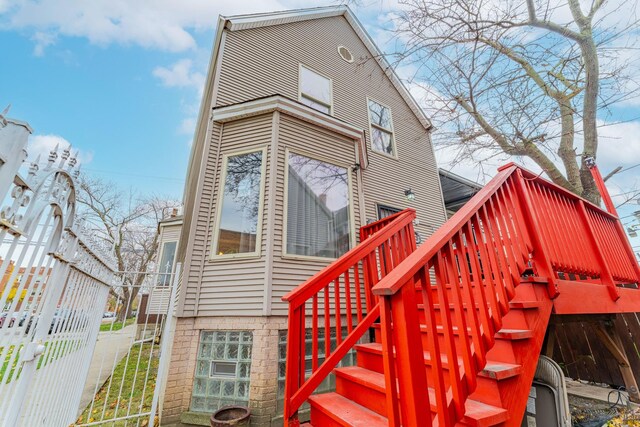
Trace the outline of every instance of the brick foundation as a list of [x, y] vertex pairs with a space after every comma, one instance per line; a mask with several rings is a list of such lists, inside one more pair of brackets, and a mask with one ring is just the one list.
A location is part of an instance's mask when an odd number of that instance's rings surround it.
[[192, 392], [200, 332], [204, 330], [236, 330], [253, 332], [253, 341], [250, 378], [249, 405], [252, 413], [251, 426], [270, 426], [272, 418], [276, 417], [276, 409], [278, 354], [278, 331], [287, 328], [287, 317], [275, 317], [211, 317], [181, 318], [177, 319], [168, 377], [163, 402], [162, 425], [179, 424], [182, 413], [189, 411], [190, 401]]

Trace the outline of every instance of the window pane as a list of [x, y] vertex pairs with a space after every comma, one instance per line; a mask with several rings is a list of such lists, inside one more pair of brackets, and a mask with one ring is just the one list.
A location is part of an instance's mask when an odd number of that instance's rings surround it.
[[330, 108], [326, 105], [317, 102], [303, 95], [301, 97], [301, 102], [306, 105], [317, 110], [327, 114], [331, 113], [330, 112]]
[[336, 258], [345, 253], [349, 249], [350, 239], [348, 170], [344, 168], [296, 154], [289, 153], [287, 224], [287, 254]]
[[229, 362], [211, 361], [210, 375], [211, 377], [220, 376], [225, 376], [236, 377], [236, 367], [237, 363]]
[[172, 273], [175, 254], [177, 242], [165, 242], [162, 249], [162, 254], [159, 267], [158, 284], [161, 285], [169, 285], [171, 281], [170, 278], [170, 273]]
[[394, 214], [401, 212], [401, 209], [396, 208], [382, 205], [378, 205], [378, 218], [381, 219], [385, 218]]
[[310, 70], [303, 66], [301, 66], [300, 77], [300, 89], [302, 94], [305, 94], [312, 98], [328, 105], [331, 105], [331, 81], [328, 79]]
[[369, 111], [370, 119], [371, 123], [391, 131], [391, 117], [389, 109], [375, 102], [370, 100], [369, 103]]
[[256, 252], [256, 237], [258, 224], [260, 197], [262, 160], [263, 152], [258, 151], [251, 153], [227, 157], [226, 175], [221, 210], [222, 208], [216, 252], [218, 255]]
[[394, 155], [392, 140], [391, 134], [378, 128], [372, 127], [371, 131], [372, 141], [372, 146], [373, 150], [387, 154]]

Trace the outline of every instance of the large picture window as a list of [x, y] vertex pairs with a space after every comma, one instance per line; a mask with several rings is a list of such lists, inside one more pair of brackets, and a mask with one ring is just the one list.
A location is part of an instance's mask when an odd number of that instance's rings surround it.
[[351, 232], [349, 185], [348, 169], [294, 153], [288, 153], [287, 223], [286, 228], [286, 253], [290, 255], [336, 258], [342, 255], [349, 249]]
[[300, 65], [299, 80], [300, 102], [324, 113], [331, 114], [332, 102], [332, 80], [302, 65]]
[[389, 108], [369, 99], [368, 102], [369, 117], [371, 128], [371, 142], [372, 150], [395, 157], [395, 144], [393, 134], [393, 129], [390, 109]]
[[264, 150], [225, 156], [223, 170], [223, 177], [222, 194], [220, 200], [218, 224], [216, 230], [213, 256], [232, 256], [256, 254], [259, 250], [260, 238], [263, 178], [264, 172]]

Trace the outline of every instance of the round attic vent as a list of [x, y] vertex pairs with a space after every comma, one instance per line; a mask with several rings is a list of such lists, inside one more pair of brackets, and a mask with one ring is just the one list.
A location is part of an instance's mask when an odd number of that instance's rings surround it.
[[342, 58], [346, 61], [350, 63], [353, 62], [354, 59], [349, 49], [344, 46], [338, 46], [338, 52]]

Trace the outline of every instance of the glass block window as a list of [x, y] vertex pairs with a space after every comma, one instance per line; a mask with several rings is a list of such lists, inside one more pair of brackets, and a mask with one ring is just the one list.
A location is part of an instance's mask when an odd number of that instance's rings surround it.
[[[280, 330], [278, 336], [278, 380], [277, 403], [277, 413], [282, 415], [283, 411], [286, 363], [287, 330]], [[312, 350], [312, 328], [307, 328], [305, 332], [306, 378], [310, 378], [312, 366], [311, 356]], [[323, 393], [335, 390], [335, 377], [332, 372], [318, 387], [314, 393]], [[318, 365], [324, 362], [325, 358], [324, 350], [325, 348], [325, 338], [324, 329], [318, 329]], [[352, 348], [337, 366], [352, 366], [356, 365], [356, 352]], [[336, 347], [336, 339], [335, 328], [330, 328], [330, 347], [332, 352]], [[343, 338], [347, 335], [347, 327], [341, 329]], [[305, 403], [301, 408], [307, 408], [308, 404]]]
[[198, 412], [213, 412], [225, 405], [247, 405], [249, 398], [249, 383], [252, 345], [252, 333], [248, 331], [202, 331], [198, 348], [195, 377], [192, 391], [191, 410]]

